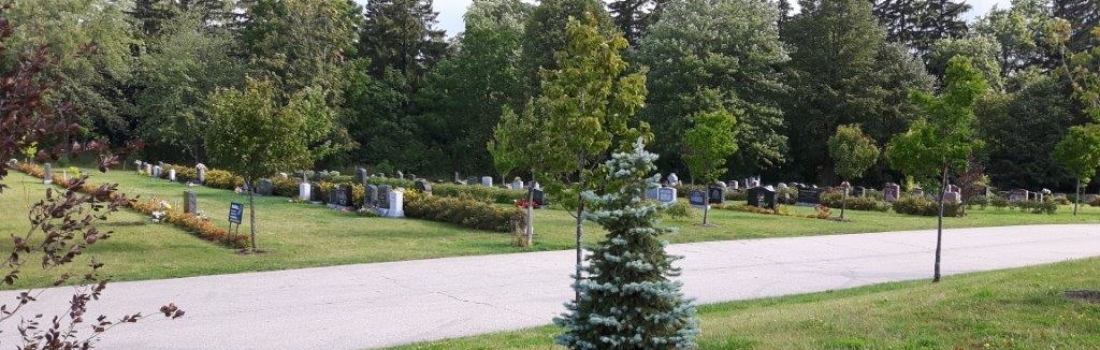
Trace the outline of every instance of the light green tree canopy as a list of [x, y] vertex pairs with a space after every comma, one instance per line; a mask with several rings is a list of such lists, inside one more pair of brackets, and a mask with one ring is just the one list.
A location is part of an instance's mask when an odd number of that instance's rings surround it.
[[877, 161], [880, 151], [872, 139], [864, 134], [858, 125], [843, 125], [838, 127], [837, 131], [828, 141], [830, 155], [834, 158], [836, 172], [841, 178], [851, 180], [861, 177], [866, 170]]
[[308, 121], [300, 111], [302, 102], [295, 98], [290, 102], [290, 107], [279, 105], [274, 85], [269, 81], [250, 80], [243, 90], [223, 89], [216, 92], [210, 99], [211, 123], [206, 134], [206, 146], [213, 164], [243, 176], [251, 182], [260, 177], [273, 175], [277, 172], [296, 169], [310, 166], [310, 155], [306, 144], [307, 136], [304, 130]]
[[699, 112], [691, 117], [693, 125], [683, 136], [684, 152], [684, 159], [694, 179], [707, 183], [715, 181], [726, 172], [726, 160], [737, 151], [738, 147], [735, 141], [736, 135], [736, 120], [733, 113], [722, 108], [711, 111]]
[[1088, 124], [1090, 125], [1072, 127], [1055, 148], [1052, 156], [1065, 167], [1077, 179], [1086, 184], [1091, 181], [1100, 165], [1100, 124]]
[[938, 97], [921, 91], [913, 93], [911, 97], [923, 112], [922, 118], [913, 123], [908, 132], [894, 136], [888, 144], [886, 153], [891, 165], [902, 173], [924, 180], [935, 177], [944, 167], [965, 167], [967, 157], [976, 149], [981, 147], [983, 143], [974, 133], [974, 106], [978, 99], [989, 89], [981, 73], [972, 66], [969, 58], [957, 56], [948, 63], [944, 90]]

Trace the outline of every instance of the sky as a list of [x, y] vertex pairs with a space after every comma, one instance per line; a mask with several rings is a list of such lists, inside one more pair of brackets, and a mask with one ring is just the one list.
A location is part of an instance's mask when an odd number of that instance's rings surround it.
[[[472, 0], [435, 0], [433, 6], [439, 14], [439, 28], [446, 30], [448, 36], [452, 36], [461, 31], [464, 30], [463, 17], [467, 7], [472, 3]], [[1008, 8], [1010, 0], [966, 0], [973, 8], [968, 17], [972, 18], [983, 15], [995, 5], [1001, 8]], [[367, 0], [358, 0], [364, 2]]]

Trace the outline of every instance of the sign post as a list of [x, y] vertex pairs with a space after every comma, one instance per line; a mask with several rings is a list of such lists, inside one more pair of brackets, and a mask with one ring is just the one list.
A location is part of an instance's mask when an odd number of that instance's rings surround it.
[[233, 224], [236, 224], [238, 233], [239, 233], [239, 228], [242, 221], [244, 206], [242, 203], [237, 203], [233, 202], [230, 206], [228, 217], [230, 224], [229, 232], [231, 238], [233, 234]]

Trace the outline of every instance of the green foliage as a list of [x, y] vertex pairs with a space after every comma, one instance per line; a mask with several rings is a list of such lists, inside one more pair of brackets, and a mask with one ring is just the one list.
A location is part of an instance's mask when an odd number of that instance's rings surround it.
[[980, 148], [983, 143], [974, 136], [974, 120], [973, 105], [989, 89], [980, 73], [971, 66], [970, 60], [964, 57], [955, 57], [950, 61], [947, 71], [945, 91], [938, 97], [921, 92], [915, 92], [912, 98], [916, 104], [920, 106], [926, 116], [913, 123], [908, 132], [895, 136], [887, 147], [886, 153], [891, 165], [904, 174], [913, 176], [921, 180], [935, 178], [944, 167], [953, 166], [957, 168], [965, 167], [967, 158], [974, 150]]
[[999, 59], [1001, 52], [1000, 44], [993, 37], [980, 35], [972, 35], [967, 37], [957, 38], [947, 38], [934, 43], [931, 50], [926, 57], [930, 73], [939, 76], [944, 76], [949, 60], [957, 56], [970, 57], [976, 69], [982, 72], [984, 78], [994, 89], [999, 90], [1003, 87], [1002, 76], [1002, 63]]
[[989, 199], [989, 204], [995, 208], [999, 210], [1010, 206], [1012, 204], [1005, 198], [999, 196], [995, 196]]
[[[904, 196], [892, 204], [892, 208], [896, 213], [910, 215], [935, 217], [939, 215], [940, 209], [939, 203], [923, 196]], [[965, 213], [963, 204], [944, 203], [944, 217], [962, 217]]]
[[939, 0], [935, 1], [919, 0], [874, 0], [874, 12], [886, 28], [889, 40], [905, 44], [919, 55], [925, 55], [933, 45], [945, 39], [956, 38], [966, 34], [968, 28], [966, 22], [967, 14], [971, 7], [965, 0]]
[[1052, 157], [1063, 165], [1070, 173], [1074, 177], [1078, 179], [1084, 184], [1088, 184], [1095, 175], [1097, 170], [1100, 166], [1100, 124], [1091, 124], [1086, 126], [1076, 126], [1069, 129], [1062, 141], [1058, 143], [1053, 152]]
[[526, 20], [524, 34], [520, 41], [522, 45], [521, 50], [523, 80], [528, 84], [524, 98], [534, 98], [540, 94], [545, 77], [543, 71], [554, 71], [564, 68], [558, 56], [559, 52], [566, 51], [572, 38], [567, 29], [570, 19], [584, 20], [592, 19], [597, 31], [602, 35], [609, 36], [615, 32], [611, 19], [601, 1], [597, 0], [545, 0], [539, 2], [537, 6]]
[[879, 156], [879, 150], [872, 139], [866, 136], [858, 125], [844, 125], [839, 127], [834, 135], [828, 141], [829, 152], [835, 163], [835, 171], [841, 178], [851, 180], [858, 179], [872, 165], [876, 162]]
[[532, 113], [532, 108], [529, 104], [522, 114], [515, 113], [511, 108], [505, 107], [498, 124], [493, 130], [493, 139], [488, 142], [486, 147], [492, 158], [494, 167], [499, 175], [506, 176], [514, 171], [530, 169], [539, 163], [541, 153], [534, 149], [540, 145], [535, 138], [538, 134], [538, 129], [543, 119], [535, 118]]
[[695, 217], [695, 213], [691, 205], [687, 203], [680, 201], [676, 201], [666, 207], [663, 213], [674, 219], [682, 220], [686, 220], [691, 219]]
[[542, 85], [543, 94], [534, 102], [535, 115], [542, 119], [537, 135], [530, 140], [532, 152], [542, 154], [537, 164], [533, 164], [533, 173], [544, 178], [549, 190], [567, 206], [572, 195], [559, 195], [569, 191], [582, 192], [589, 184], [590, 173], [604, 158], [614, 140], [633, 139], [645, 134], [645, 126], [631, 126], [631, 118], [643, 104], [646, 95], [645, 76], [638, 73], [626, 74], [627, 64], [619, 54], [628, 45], [621, 35], [603, 35], [598, 28], [596, 19], [590, 15], [582, 22], [571, 18], [567, 27], [568, 40], [565, 50], [557, 53], [558, 70], [544, 71]]
[[809, 3], [785, 25], [783, 40], [793, 46], [788, 72], [791, 93], [784, 107], [788, 139], [798, 141], [791, 143], [792, 170], [803, 178], [828, 182], [835, 181], [826, 143], [840, 125], [859, 124], [868, 135], [880, 145], [896, 134], [905, 131], [917, 113], [914, 103], [908, 99], [910, 91], [930, 91], [934, 80], [924, 71], [923, 63], [911, 56], [907, 48], [886, 43], [886, 34], [872, 14], [871, 2], [864, 0], [829, 0]]
[[732, 112], [738, 118], [735, 127], [738, 150], [730, 164], [742, 175], [776, 166], [784, 161], [787, 140], [780, 132], [784, 123], [784, 113], [779, 102], [788, 89], [779, 68], [789, 59], [776, 24], [779, 13], [775, 5], [767, 1], [747, 0], [691, 0], [670, 2], [661, 8], [661, 20], [648, 28], [634, 55], [639, 63], [649, 68], [647, 86], [650, 93], [646, 107], [639, 114], [653, 127], [655, 138], [653, 149], [662, 155], [661, 168], [678, 168], [682, 166], [683, 136], [690, 127], [692, 116], [721, 109]]
[[574, 287], [580, 297], [567, 305], [568, 312], [554, 321], [565, 330], [555, 341], [571, 349], [695, 349], [694, 337], [699, 333], [694, 306], [682, 295], [680, 282], [669, 280], [679, 272], [671, 265], [679, 258], [666, 255], [664, 242], [658, 238], [671, 230], [656, 227], [658, 214], [663, 208], [656, 203], [644, 200], [646, 191], [658, 185], [656, 176], [649, 176], [656, 168], [654, 164], [657, 156], [645, 150], [640, 138], [633, 152], [615, 153], [605, 166], [603, 182], [605, 186], [599, 195], [591, 191], [584, 193], [593, 208], [584, 218], [599, 224], [609, 232], [607, 238], [593, 247], [586, 270], [589, 277], [575, 282]]
[[[851, 210], [887, 212], [890, 208], [890, 204], [873, 197], [858, 197], [850, 196], [847, 198], [846, 209]], [[823, 204], [831, 208], [840, 209], [844, 204], [843, 194], [839, 192], [830, 192], [822, 194], [820, 199]]]
[[507, 233], [521, 232], [526, 222], [525, 213], [518, 208], [507, 208], [485, 203], [476, 199], [429, 196], [409, 191], [405, 193], [404, 211], [406, 216], [411, 218], [450, 223], [473, 229]]
[[446, 197], [466, 198], [486, 203], [506, 204], [511, 205], [518, 201], [526, 198], [526, 191], [474, 185], [442, 184], [433, 184], [432, 189], [433, 195], [437, 196]]
[[991, 199], [983, 195], [977, 195], [969, 198], [967, 202], [968, 208], [976, 205], [980, 207], [979, 208], [984, 210], [987, 206], [991, 204]]
[[[306, 143], [307, 139], [303, 131], [308, 120], [297, 109], [279, 105], [273, 83], [250, 80], [244, 90], [220, 90], [211, 97], [211, 107], [212, 121], [206, 133], [206, 147], [214, 164], [240, 175], [248, 181], [271, 176], [280, 170], [285, 171], [310, 166], [310, 157]], [[290, 106], [296, 105], [300, 101], [292, 100]]]
[[683, 142], [685, 149], [684, 159], [688, 166], [694, 179], [704, 183], [711, 183], [719, 178], [727, 170], [725, 166], [728, 157], [737, 151], [735, 128], [736, 121], [732, 113], [723, 109], [713, 111], [699, 112], [691, 117], [693, 124], [692, 128], [686, 131]]

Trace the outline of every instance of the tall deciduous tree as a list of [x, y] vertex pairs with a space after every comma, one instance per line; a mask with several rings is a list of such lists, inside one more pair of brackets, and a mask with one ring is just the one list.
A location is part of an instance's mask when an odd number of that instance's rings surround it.
[[[837, 175], [846, 180], [854, 180], [858, 178], [877, 161], [880, 152], [873, 139], [865, 135], [858, 125], [844, 125], [839, 127], [834, 135], [829, 139], [828, 146], [830, 155], [834, 160]], [[844, 187], [842, 210], [839, 218], [843, 219], [845, 215], [848, 188]]]
[[1067, 20], [1074, 29], [1069, 40], [1069, 46], [1074, 51], [1083, 51], [1091, 48], [1095, 48], [1100, 42], [1092, 33], [1094, 28], [1100, 27], [1100, 2], [1089, 0], [1052, 0], [1053, 10], [1054, 16]]
[[[727, 171], [726, 167], [727, 159], [737, 151], [736, 136], [736, 120], [733, 114], [719, 106], [716, 110], [699, 112], [691, 117], [692, 127], [684, 133], [683, 140], [685, 152], [684, 159], [694, 180], [699, 180], [705, 185], [711, 184]], [[705, 208], [703, 225], [707, 225], [707, 220], [709, 213], [709, 195], [705, 197]]]
[[823, 0], [804, 3], [802, 11], [788, 23], [784, 37], [794, 48], [787, 71], [793, 91], [784, 108], [789, 139], [799, 141], [791, 143], [791, 158], [799, 160], [791, 164], [790, 170], [805, 179], [816, 179], [828, 183], [834, 181], [833, 167], [827, 152], [827, 140], [841, 124], [860, 124], [866, 133], [880, 144], [884, 144], [892, 135], [905, 130], [916, 111], [908, 97], [910, 90], [930, 90], [934, 80], [924, 72], [923, 63], [911, 58], [904, 48], [885, 42], [885, 34], [872, 15], [870, 2], [863, 0]]
[[599, 194], [591, 191], [584, 193], [594, 208], [585, 218], [596, 222], [609, 231], [607, 238], [594, 247], [586, 270], [591, 277], [574, 285], [574, 289], [583, 297], [567, 306], [571, 311], [554, 321], [565, 328], [565, 333], [557, 337], [557, 342], [571, 349], [695, 349], [694, 337], [699, 333], [694, 307], [683, 296], [680, 283], [669, 279], [680, 272], [671, 265], [678, 257], [668, 256], [659, 236], [671, 230], [656, 227], [661, 206], [645, 199], [646, 190], [657, 187], [657, 176], [649, 176], [656, 168], [653, 163], [657, 156], [644, 150], [644, 146], [639, 140], [633, 151], [614, 154], [603, 170], [605, 186]]
[[713, 111], [716, 104], [724, 110], [741, 111], [737, 125], [739, 153], [733, 164], [744, 172], [753, 172], [782, 163], [787, 139], [780, 134], [783, 123], [783, 112], [779, 105], [787, 89], [778, 67], [789, 58], [777, 30], [778, 10], [774, 4], [761, 0], [690, 0], [670, 3], [665, 7], [661, 21], [651, 27], [639, 46], [636, 56], [640, 63], [650, 68], [648, 79], [649, 98], [641, 116], [654, 127], [658, 154], [663, 154], [662, 167], [679, 167], [683, 146], [681, 137], [690, 125], [689, 117], [700, 112]]
[[608, 35], [601, 32], [594, 14], [587, 14], [582, 21], [570, 18], [567, 28], [567, 46], [556, 54], [558, 70], [544, 71], [542, 83], [542, 95], [533, 103], [536, 117], [545, 119], [537, 136], [531, 140], [541, 154], [541, 161], [533, 167], [534, 173], [542, 179], [556, 199], [575, 211], [577, 280], [581, 279], [582, 259], [583, 215], [586, 203], [580, 193], [591, 188], [593, 181], [592, 175], [617, 140], [634, 140], [647, 129], [631, 125], [632, 117], [643, 104], [646, 95], [645, 76], [639, 73], [625, 74], [629, 64], [619, 56], [627, 46], [626, 40], [619, 34]]
[[944, 205], [943, 200], [949, 172], [953, 168], [962, 168], [966, 166], [968, 158], [974, 151], [983, 145], [974, 135], [974, 105], [989, 88], [981, 73], [972, 67], [969, 58], [958, 56], [949, 61], [944, 90], [939, 96], [917, 91], [911, 96], [923, 113], [923, 117], [912, 124], [908, 132], [895, 136], [888, 144], [886, 154], [892, 166], [905, 174], [924, 180], [940, 176], [938, 228], [933, 282], [940, 281], [940, 264]]
[[131, 49], [135, 42], [128, 32], [129, 24], [121, 2], [103, 0], [44, 0], [12, 2], [6, 13], [9, 19], [18, 25], [12, 27], [13, 33], [6, 45], [14, 49], [6, 52], [8, 62], [15, 62], [14, 55], [47, 44], [50, 56], [67, 58], [48, 68], [60, 84], [49, 102], [70, 101], [81, 107], [80, 115], [62, 115], [68, 122], [80, 124], [82, 131], [71, 135], [76, 138], [88, 138], [109, 137], [116, 142], [126, 139], [130, 128], [121, 112], [126, 103], [119, 88], [132, 79]]
[[1097, 169], [1100, 169], [1100, 124], [1088, 124], [1090, 125], [1072, 127], [1054, 149], [1052, 157], [1062, 164], [1077, 181], [1075, 192], [1074, 215], [1077, 215], [1081, 194], [1081, 188], [1083, 184], [1087, 185], [1096, 174]]
[[304, 168], [310, 166], [310, 153], [307, 147], [307, 135], [303, 132], [310, 121], [301, 112], [303, 100], [295, 97], [286, 105], [281, 104], [273, 82], [250, 80], [244, 90], [219, 90], [209, 99], [212, 120], [206, 134], [206, 147], [213, 164], [243, 176], [249, 189], [250, 227], [252, 250], [257, 251], [255, 206], [253, 197], [257, 178], [274, 175], [278, 171]]

